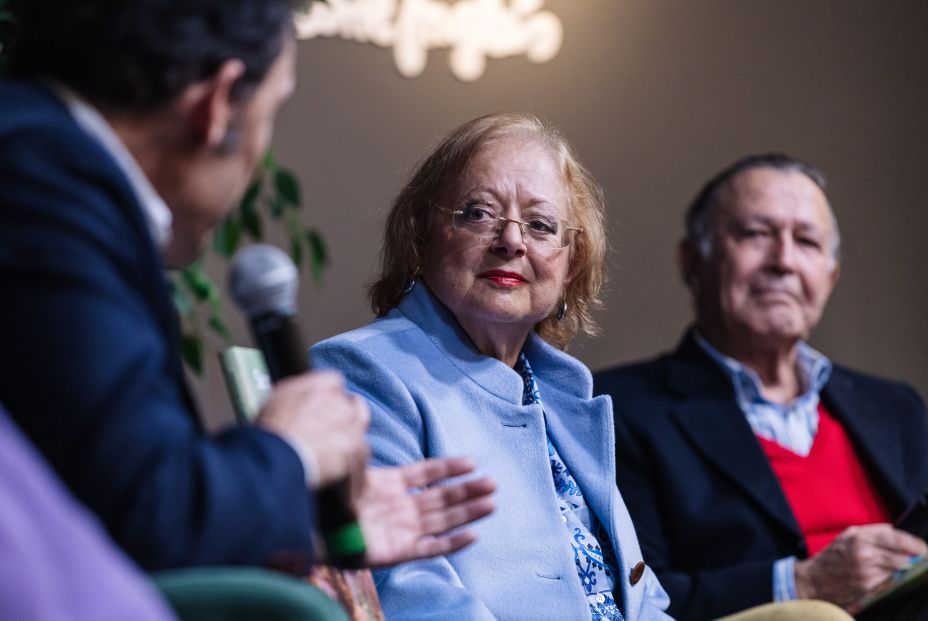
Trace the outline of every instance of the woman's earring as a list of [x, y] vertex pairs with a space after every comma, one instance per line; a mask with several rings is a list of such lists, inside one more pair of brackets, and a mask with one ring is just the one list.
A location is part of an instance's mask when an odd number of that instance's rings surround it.
[[401, 293], [408, 294], [414, 287], [416, 283], [416, 276], [420, 273], [420, 268], [421, 267], [417, 266], [412, 276], [409, 277], [405, 282]]
[[566, 317], [567, 311], [567, 305], [566, 300], [562, 300], [558, 308], [557, 317], [558, 322], [562, 320]]

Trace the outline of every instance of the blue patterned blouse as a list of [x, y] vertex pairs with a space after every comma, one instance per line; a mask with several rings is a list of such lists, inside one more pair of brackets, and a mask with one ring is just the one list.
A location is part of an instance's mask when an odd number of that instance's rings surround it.
[[[608, 539], [595, 516], [587, 507], [582, 492], [548, 436], [547, 446], [558, 505], [574, 557], [576, 569], [589, 602], [592, 621], [622, 621], [623, 618], [613, 597], [615, 558]], [[530, 366], [524, 354], [520, 354], [515, 369], [524, 380], [523, 405], [542, 404], [537, 384]]]

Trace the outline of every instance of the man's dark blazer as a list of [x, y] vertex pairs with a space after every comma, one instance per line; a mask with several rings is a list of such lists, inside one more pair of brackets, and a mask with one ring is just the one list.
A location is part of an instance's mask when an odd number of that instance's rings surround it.
[[62, 104], [42, 87], [0, 82], [0, 399], [76, 495], [99, 515], [116, 540], [147, 569], [202, 564], [310, 560], [315, 509], [298, 456], [281, 438], [256, 428], [237, 428], [209, 437], [202, 428], [184, 386], [169, 292], [156, 249], [131, 188], [110, 155], [78, 127]]
[[[594, 392], [613, 396], [616, 429], [617, 481], [635, 524], [646, 562], [652, 566], [671, 598], [669, 613], [681, 621], [705, 621], [772, 600], [772, 565], [775, 560], [793, 555], [803, 559], [808, 556], [803, 536], [772, 469], [736, 400], [730, 380], [688, 334], [675, 352], [646, 362], [596, 373]], [[822, 394], [823, 403], [846, 430], [892, 515], [896, 515], [928, 485], [928, 416], [923, 402], [909, 386], [873, 378], [836, 366]]]

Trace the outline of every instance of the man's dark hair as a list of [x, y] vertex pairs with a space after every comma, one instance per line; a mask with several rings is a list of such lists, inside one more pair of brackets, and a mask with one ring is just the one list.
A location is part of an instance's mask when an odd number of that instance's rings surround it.
[[234, 87], [233, 97], [246, 97], [260, 82], [281, 51], [292, 26], [294, 0], [29, 0], [22, 3], [21, 34], [13, 60], [13, 76], [22, 79], [51, 77], [73, 89], [96, 105], [125, 110], [148, 111], [169, 102], [189, 86], [210, 76], [228, 59], [240, 59], [247, 70]]
[[[686, 237], [690, 244], [699, 250], [699, 254], [705, 258], [711, 249], [712, 217], [717, 204], [719, 195], [728, 182], [747, 170], [759, 168], [770, 168], [782, 171], [794, 171], [805, 175], [825, 193], [826, 181], [824, 176], [820, 171], [803, 161], [785, 154], [773, 152], [769, 153], [749, 155], [739, 159], [712, 178], [705, 184], [687, 209], [685, 217]], [[837, 258], [839, 245], [839, 234], [837, 224], [832, 211], [835, 240], [832, 254]]]

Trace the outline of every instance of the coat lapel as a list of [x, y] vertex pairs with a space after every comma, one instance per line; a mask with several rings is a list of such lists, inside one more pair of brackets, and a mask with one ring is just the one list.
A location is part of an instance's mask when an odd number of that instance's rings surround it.
[[884, 404], [872, 398], [863, 398], [852, 379], [836, 368], [823, 391], [823, 402], [830, 412], [843, 426], [860, 453], [859, 457], [869, 466], [879, 488], [884, 491], [883, 497], [892, 513], [902, 512], [908, 493], [905, 487], [905, 475], [898, 440], [906, 431], [897, 427], [895, 417], [885, 415], [881, 410]]
[[777, 479], [745, 416], [736, 403], [729, 380], [689, 334], [668, 362], [668, 380], [671, 390], [684, 397], [672, 413], [675, 422], [705, 460], [710, 463], [723, 475], [735, 483], [767, 513], [796, 535], [801, 537], [801, 532]]
[[[542, 399], [545, 405], [546, 419], [548, 432], [561, 457], [581, 488], [588, 505], [603, 524], [611, 524], [613, 520], [611, 503], [612, 491], [616, 486], [613, 464], [615, 452], [614, 433], [611, 417], [611, 402], [608, 397], [599, 397], [579, 403], [575, 400], [571, 403], [564, 403], [559, 399], [547, 398], [542, 388]], [[553, 390], [547, 391], [554, 398]]]
[[[536, 363], [536, 374], [545, 408], [548, 432], [561, 457], [582, 490], [586, 504], [608, 532], [616, 558], [614, 594], [623, 612], [640, 610], [644, 588], [633, 589], [628, 579], [632, 569], [643, 558], [632, 523], [616, 485], [615, 468], [615, 434], [613, 424], [611, 399], [606, 396], [591, 398], [592, 386], [589, 371], [574, 359], [539, 343], [540, 339], [531, 339], [526, 348], [527, 353]], [[553, 363], [554, 358], [562, 358], [558, 364]]]
[[533, 367], [546, 413], [547, 430], [560, 455], [583, 491], [585, 500], [603, 524], [612, 524], [611, 501], [616, 484], [614, 467], [615, 453], [615, 437], [612, 416], [611, 400], [604, 396], [592, 398], [592, 378], [590, 372], [582, 363], [549, 345], [533, 333], [527, 341], [524, 350]]
[[[643, 558], [632, 523], [617, 488], [615, 477], [615, 436], [612, 421], [612, 406], [610, 397], [601, 396], [579, 402], [575, 397], [567, 402], [557, 399], [545, 401], [545, 407], [548, 431], [561, 457], [582, 490], [586, 504], [608, 533], [616, 559], [616, 574], [613, 593], [623, 613], [640, 609], [644, 589], [632, 589], [629, 580], [631, 569]], [[556, 393], [549, 389], [548, 394]]]

